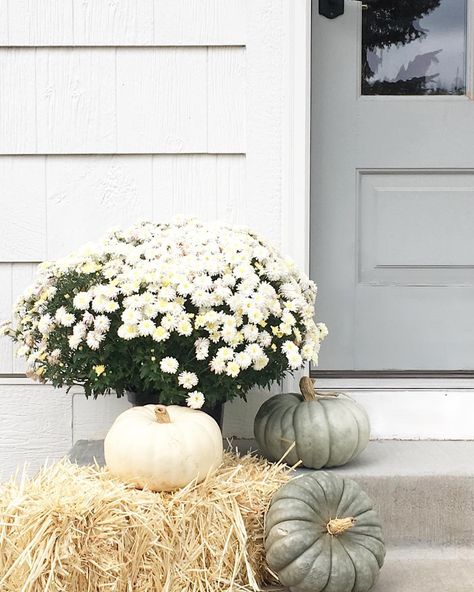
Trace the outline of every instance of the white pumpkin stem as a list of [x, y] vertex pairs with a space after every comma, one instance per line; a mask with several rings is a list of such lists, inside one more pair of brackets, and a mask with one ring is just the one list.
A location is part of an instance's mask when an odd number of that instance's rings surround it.
[[352, 517], [346, 518], [339, 518], [331, 519], [326, 526], [328, 533], [334, 536], [338, 536], [342, 534], [354, 526], [356, 522], [356, 519]]
[[166, 408], [166, 406], [162, 405], [156, 405], [155, 408], [155, 413], [156, 421], [159, 423], [171, 423], [171, 421], [170, 417]]
[[303, 396], [304, 400], [311, 401], [323, 398], [327, 398], [338, 397], [340, 393], [334, 392], [328, 392], [322, 393], [315, 390], [314, 380], [309, 377], [305, 376], [300, 379], [299, 385], [300, 389]]

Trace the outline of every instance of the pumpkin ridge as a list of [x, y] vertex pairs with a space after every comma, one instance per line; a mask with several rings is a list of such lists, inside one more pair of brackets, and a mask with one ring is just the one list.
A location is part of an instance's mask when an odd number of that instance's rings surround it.
[[302, 462], [303, 466], [313, 466], [313, 463], [309, 464], [306, 463], [306, 453], [302, 450], [300, 448], [298, 443], [300, 439], [303, 440], [303, 438], [300, 438], [300, 430], [298, 429], [299, 421], [299, 415], [297, 416], [298, 409], [305, 410], [303, 409], [309, 408], [309, 405], [304, 405], [304, 403], [310, 403], [313, 401], [308, 401], [307, 402], [305, 398], [299, 405], [295, 406], [292, 419], [292, 424], [293, 430], [295, 437], [295, 449], [298, 457]]
[[[366, 549], [375, 559], [380, 568], [383, 566], [384, 561], [384, 557], [383, 556], [380, 563], [377, 554], [376, 554], [368, 547], [362, 542], [358, 539], [356, 543], [358, 545]], [[366, 537], [372, 538], [378, 542], [383, 546], [384, 545], [383, 541], [382, 541], [376, 537], [367, 534], [357, 533], [358, 534], [359, 537], [363, 537], [368, 536]], [[348, 536], [352, 538], [350, 534]], [[353, 535], [356, 534], [356, 533], [352, 533]]]
[[[258, 425], [259, 429], [258, 431], [261, 432], [262, 436], [261, 438], [258, 437], [254, 426], [254, 428], [255, 434], [260, 448], [264, 448], [262, 451], [267, 458], [269, 458], [273, 455], [270, 454], [266, 444], [265, 433], [271, 414], [262, 414], [264, 419], [260, 419], [259, 415], [261, 411], [265, 409], [265, 402], [258, 412], [256, 416], [254, 421], [254, 425]], [[260, 424], [261, 421], [263, 425]]]
[[313, 570], [315, 568], [315, 564], [319, 557], [324, 553], [328, 553], [329, 557], [329, 564], [328, 575], [326, 581], [323, 586], [312, 592], [324, 592], [328, 584], [330, 576], [330, 571], [332, 568], [332, 549], [328, 536], [321, 539], [321, 550], [315, 558], [311, 566], [311, 570], [308, 571], [302, 579], [298, 582], [297, 586], [301, 586], [304, 581]]
[[[308, 571], [299, 579], [295, 583], [291, 584], [291, 587], [299, 586], [302, 582], [309, 574], [314, 569], [314, 565], [324, 550], [324, 540], [323, 542], [319, 536], [313, 543], [305, 552], [307, 551], [316, 544], [321, 541], [321, 548], [318, 553], [313, 560], [309, 567]], [[290, 562], [285, 568], [290, 567], [295, 561], [299, 561], [302, 555], [298, 555], [300, 556], [293, 558]], [[321, 590], [323, 590], [327, 585], [327, 581], [325, 585]]]
[[[308, 507], [323, 523], [323, 525], [326, 521], [309, 503], [304, 500], [300, 498], [298, 498], [298, 502], [302, 503]], [[279, 498], [275, 501], [285, 500], [290, 501], [294, 503], [295, 502], [294, 498], [288, 497], [277, 497]], [[313, 524], [317, 524], [318, 523], [314, 521], [304, 520]], [[325, 530], [322, 530], [322, 534], [324, 534]]]
[[342, 548], [348, 557], [353, 567], [354, 571], [354, 583], [352, 587], [351, 592], [352, 592], [356, 589], [357, 583], [357, 576], [358, 578], [357, 572], [358, 574], [357, 569], [353, 559], [351, 555], [346, 548], [343, 537], [339, 541], [339, 542]]
[[[279, 571], [283, 571], [292, 565], [295, 561], [299, 561], [302, 556], [306, 553], [319, 541], [320, 537], [316, 536], [316, 537], [297, 557], [293, 557], [289, 562], [282, 567], [279, 568]], [[273, 546], [283, 539], [277, 539], [266, 551], [267, 555], [271, 550]], [[319, 552], [315, 559], [311, 565], [311, 569], [315, 561], [320, 554]], [[299, 583], [308, 574], [304, 574], [303, 578], [297, 582]], [[293, 586], [298, 584], [292, 584]]]
[[[380, 538], [372, 534], [358, 531], [353, 529], [352, 533], [347, 532], [348, 536], [352, 536], [363, 537], [371, 538], [384, 545], [384, 541]], [[368, 550], [370, 551], [365, 545], [361, 545], [363, 546]], [[354, 528], [357, 526], [355, 524]]]
[[[273, 421], [273, 412], [272, 411], [268, 413], [267, 420], [264, 427], [263, 434], [263, 440], [267, 449], [270, 453], [268, 456], [269, 459], [274, 461], [278, 461], [277, 455], [273, 454], [270, 447], [268, 447], [267, 440]], [[280, 457], [282, 456], [281, 454]]]
[[329, 514], [330, 512], [330, 505], [326, 495], [326, 493], [324, 489], [317, 479], [315, 479], [315, 481], [321, 490], [323, 494], [328, 512]]
[[282, 436], [285, 433], [284, 424], [285, 419], [287, 415], [291, 415], [291, 419], [289, 423], [291, 426], [293, 434], [293, 440], [290, 446], [294, 443], [294, 451], [297, 457], [296, 463], [301, 459], [298, 448], [296, 430], [294, 424], [294, 416], [297, 406], [295, 405], [289, 405], [283, 413], [280, 418], [280, 428]]
[[[381, 562], [379, 562], [379, 560], [376, 554], [371, 550], [364, 545], [363, 545], [358, 542], [357, 541], [356, 545], [361, 547], [367, 551], [374, 559], [379, 569], [379, 572], [382, 567], [383, 567], [385, 554], [385, 550], [383, 550]], [[373, 576], [373, 585], [377, 579], [378, 575], [378, 573], [374, 573]], [[350, 545], [355, 544], [348, 540], [346, 540], [346, 544]]]
[[331, 425], [329, 422], [328, 415], [324, 405], [321, 405], [325, 419], [326, 422], [328, 426], [327, 436], [328, 440], [328, 457], [325, 462], [323, 466], [328, 466], [331, 456], [332, 445], [331, 438], [332, 440], [331, 431]]
[[326, 582], [324, 586], [321, 591], [322, 592], [328, 587], [331, 577], [332, 573], [333, 555], [334, 550], [333, 549], [333, 545], [334, 537], [329, 536], [330, 555], [330, 559], [328, 573], [328, 577]]
[[337, 512], [337, 516], [339, 516], [339, 508], [344, 495], [345, 490], [346, 486], [346, 481], [343, 477], [342, 482], [342, 489], [340, 497], [336, 507]]
[[[319, 500], [315, 497], [314, 497], [310, 487], [309, 489], [309, 493], [314, 501], [315, 503], [315, 507], [311, 507], [307, 502], [305, 502], [312, 510], [318, 517], [322, 522], [324, 525], [327, 521], [327, 519], [322, 516], [315, 508], [319, 505]], [[300, 486], [295, 480], [291, 485], [295, 487], [304, 493], [308, 493], [305, 488]], [[324, 495], [325, 504], [326, 504], [326, 508], [329, 512], [326, 495]], [[324, 494], [324, 490], [323, 489], [323, 494]]]
[[360, 441], [360, 436], [361, 432], [359, 423], [358, 419], [356, 415], [353, 411], [353, 406], [349, 400], [340, 399], [342, 400], [344, 406], [348, 409], [350, 414], [354, 420], [357, 427], [357, 440], [356, 445], [352, 451], [349, 457], [348, 461], [352, 460], [359, 447]]
[[[345, 505], [339, 507], [338, 511], [340, 515], [352, 515], [357, 517], [362, 515], [368, 511], [373, 510], [373, 502], [361, 488], [357, 482], [352, 479], [345, 479], [346, 484], [352, 488], [349, 492]], [[358, 502], [361, 497], [364, 501], [364, 505], [362, 510], [360, 509], [361, 503], [357, 503], [354, 508], [354, 501]]]

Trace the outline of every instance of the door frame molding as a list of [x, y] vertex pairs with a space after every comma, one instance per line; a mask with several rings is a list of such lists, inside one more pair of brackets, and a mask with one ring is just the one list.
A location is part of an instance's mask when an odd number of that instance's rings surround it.
[[282, 178], [281, 247], [284, 253], [289, 253], [299, 267], [309, 274], [310, 242], [310, 167], [311, 141], [310, 133], [311, 97], [311, 0], [286, 0], [283, 4], [285, 13], [283, 21], [286, 25], [283, 32], [285, 45], [283, 69], [283, 111], [287, 116], [283, 117], [282, 144]]

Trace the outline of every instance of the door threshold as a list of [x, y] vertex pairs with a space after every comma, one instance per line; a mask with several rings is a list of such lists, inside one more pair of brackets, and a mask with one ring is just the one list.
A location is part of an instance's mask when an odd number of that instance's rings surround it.
[[325, 390], [382, 390], [474, 390], [474, 371], [468, 371], [350, 371], [317, 371], [311, 371], [311, 377], [315, 379], [318, 389]]

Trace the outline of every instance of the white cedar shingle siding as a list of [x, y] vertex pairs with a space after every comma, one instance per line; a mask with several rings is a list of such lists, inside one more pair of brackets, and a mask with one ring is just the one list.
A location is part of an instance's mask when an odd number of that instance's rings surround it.
[[[282, 219], [282, 195], [288, 179], [286, 146], [283, 142], [288, 106], [289, 21], [295, 4], [290, 0], [0, 0], [0, 319], [9, 318], [14, 300], [29, 282], [39, 261], [63, 255], [86, 241], [96, 239], [113, 226], [126, 226], [143, 217], [158, 220], [181, 214], [251, 225], [279, 246], [291, 234]], [[67, 451], [76, 438], [102, 437], [107, 426], [125, 403], [111, 398], [85, 402], [77, 391], [67, 394], [14, 377], [24, 371], [23, 363], [14, 357], [12, 345], [3, 338], [0, 342], [0, 464], [6, 477], [24, 456], [35, 468], [48, 456], [55, 458]], [[231, 432], [250, 435], [253, 410], [261, 400], [253, 398], [251, 404], [232, 413]]]

